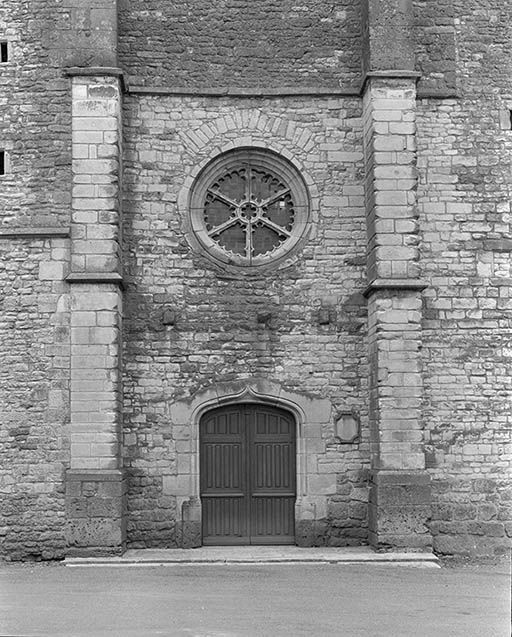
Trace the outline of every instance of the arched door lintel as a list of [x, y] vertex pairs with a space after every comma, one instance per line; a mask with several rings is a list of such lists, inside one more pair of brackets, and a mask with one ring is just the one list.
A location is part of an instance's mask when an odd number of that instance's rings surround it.
[[283, 391], [279, 389], [278, 393], [264, 393], [251, 385], [247, 385], [236, 392], [219, 391], [220, 387], [217, 387], [216, 395], [207, 397], [204, 401], [196, 405], [191, 412], [191, 418], [193, 423], [198, 425], [202, 416], [213, 408], [244, 403], [251, 403], [272, 406], [280, 408], [291, 413], [294, 417], [299, 429], [296, 434], [300, 435], [300, 429], [306, 421], [306, 415], [304, 409], [296, 402], [290, 399]]
[[318, 450], [308, 452], [310, 442], [317, 445], [321, 444], [321, 429], [333, 422], [333, 406], [329, 399], [303, 393], [296, 393], [284, 388], [278, 383], [266, 379], [256, 378], [247, 380], [213, 384], [197, 392], [191, 397], [170, 403], [169, 408], [170, 418], [174, 426], [181, 427], [185, 439], [188, 443], [190, 461], [184, 465], [183, 472], [179, 467], [175, 477], [168, 481], [172, 485], [176, 484], [177, 522], [183, 526], [183, 537], [179, 545], [186, 546], [198, 546], [201, 542], [200, 528], [201, 524], [200, 479], [199, 471], [200, 421], [203, 415], [213, 409], [232, 404], [251, 403], [277, 407], [290, 413], [294, 418], [296, 425], [296, 522], [305, 519], [309, 520], [319, 506], [322, 513], [325, 508], [325, 495], [311, 495], [308, 490], [307, 469], [307, 454], [314, 456]]

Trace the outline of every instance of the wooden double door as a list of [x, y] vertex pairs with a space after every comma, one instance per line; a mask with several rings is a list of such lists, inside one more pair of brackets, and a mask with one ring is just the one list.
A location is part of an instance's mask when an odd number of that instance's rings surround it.
[[208, 545], [273, 544], [293, 544], [295, 540], [294, 523], [294, 511], [296, 492], [295, 421], [289, 413], [281, 409], [254, 404], [241, 404], [214, 409], [203, 416], [200, 423], [200, 482], [201, 488], [203, 544]]

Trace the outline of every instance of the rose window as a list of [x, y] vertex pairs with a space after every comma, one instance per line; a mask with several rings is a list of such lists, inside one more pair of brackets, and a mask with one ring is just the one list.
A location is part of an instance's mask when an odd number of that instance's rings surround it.
[[231, 152], [221, 156], [208, 165], [198, 179], [191, 194], [191, 221], [195, 235], [203, 247], [208, 249], [211, 256], [225, 263], [243, 266], [258, 266], [285, 255], [297, 242], [303, 233], [308, 215], [308, 198], [306, 189], [301, 177], [290, 163], [274, 153], [252, 149]]

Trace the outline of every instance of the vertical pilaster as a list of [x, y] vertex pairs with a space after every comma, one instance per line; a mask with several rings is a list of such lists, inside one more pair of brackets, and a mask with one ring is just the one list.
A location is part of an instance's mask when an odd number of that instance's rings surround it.
[[72, 169], [73, 173], [71, 243], [71, 272], [67, 279], [71, 286], [71, 466], [67, 476], [67, 504], [69, 553], [121, 553], [125, 540], [124, 517], [125, 485], [120, 461], [121, 409], [122, 289], [120, 220], [121, 146], [121, 79], [118, 69], [67, 69], [72, 79]]
[[425, 470], [421, 408], [422, 396], [421, 343], [422, 300], [421, 291], [425, 287], [419, 279], [418, 226], [416, 204], [416, 78], [411, 38], [412, 12], [411, 3], [396, 0], [380, 3], [368, 0], [366, 20], [366, 74], [364, 86], [363, 106], [366, 181], [367, 255], [370, 378], [369, 382], [372, 471], [369, 517], [369, 535], [371, 543], [380, 547], [403, 548], [429, 548], [431, 539], [427, 524], [430, 514], [430, 494], [429, 477]]
[[416, 280], [419, 274], [418, 253], [418, 228], [416, 206], [416, 157], [415, 120], [416, 100], [415, 79], [372, 76], [367, 79], [363, 100], [363, 111], [366, 181], [365, 187], [366, 199], [368, 250], [367, 268], [368, 280], [371, 284], [380, 279], [395, 281], [403, 280]]

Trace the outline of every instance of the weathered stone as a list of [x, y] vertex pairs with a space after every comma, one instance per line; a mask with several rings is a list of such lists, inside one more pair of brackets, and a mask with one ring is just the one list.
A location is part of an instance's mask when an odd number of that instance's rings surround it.
[[[510, 545], [509, 433], [511, 268], [509, 166], [510, 92], [508, 10], [489, 1], [465, 3], [340, 0], [335, 11], [318, 0], [272, 10], [258, 2], [219, 7], [200, 1], [191, 14], [189, 2], [158, 3], [158, 21], [142, 0], [120, 2], [118, 25], [111, 0], [82, 0], [79, 11], [50, 3], [32, 3], [30, 14], [19, 0], [3, 0], [2, 17], [14, 54], [2, 67], [2, 81], [9, 90], [2, 132], [6, 174], [1, 176], [0, 354], [6, 373], [1, 379], [0, 471], [2, 552], [13, 558], [51, 559], [64, 556], [68, 525], [70, 552], [118, 554], [123, 549], [125, 516], [129, 546], [197, 546], [201, 541], [200, 473], [198, 423], [203, 410], [231, 401], [258, 400], [290, 409], [297, 421], [297, 543], [342, 546], [369, 541], [381, 547], [430, 548], [430, 532], [439, 553], [499, 555]], [[225, 270], [198, 253], [187, 240], [188, 194], [195, 177], [220, 153], [252, 146], [281, 154], [303, 176], [311, 205], [305, 243], [291, 257], [255, 276]], [[360, 437], [344, 446], [336, 436], [335, 415], [358, 414]], [[424, 468], [426, 451], [432, 484], [432, 521], [427, 483], [406, 477]], [[367, 478], [369, 467], [393, 471], [374, 475], [368, 535]], [[126, 465], [130, 484], [100, 470]], [[162, 326], [162, 305], [174, 307], [179, 320]], [[68, 473], [65, 488], [61, 477], [69, 466], [85, 470], [81, 477]], [[493, 41], [493, 55], [482, 55], [482, 42]], [[130, 75], [124, 91], [117, 63]], [[359, 297], [367, 290], [368, 317]]]
[[94, 549], [97, 547], [117, 547], [122, 548], [123, 544], [123, 539], [119, 521], [110, 519], [111, 518], [78, 518], [68, 519], [66, 526], [66, 538], [68, 546], [77, 548], [90, 549]]
[[296, 542], [298, 546], [325, 546], [326, 542], [326, 537], [327, 523], [322, 520], [314, 520], [310, 521], [306, 520], [301, 520], [297, 522], [296, 529]]

